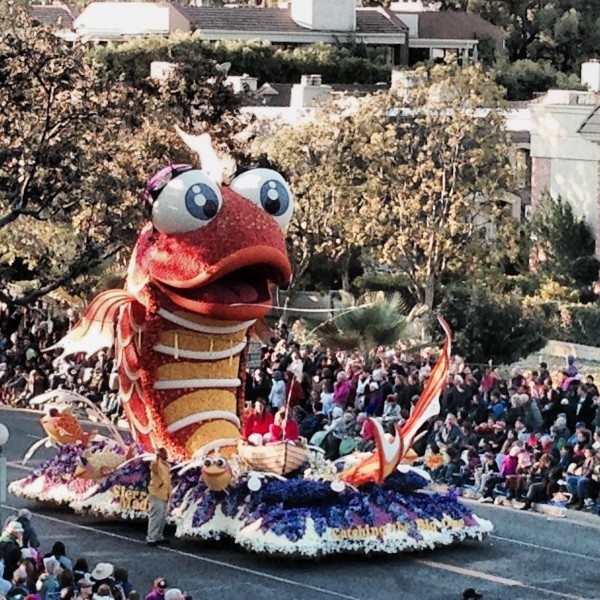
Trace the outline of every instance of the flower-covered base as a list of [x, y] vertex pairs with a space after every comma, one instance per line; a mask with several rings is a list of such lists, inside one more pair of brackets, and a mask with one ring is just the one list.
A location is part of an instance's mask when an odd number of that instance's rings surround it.
[[311, 557], [344, 552], [385, 553], [429, 549], [467, 539], [480, 539], [492, 530], [491, 523], [476, 516], [460, 502], [455, 493], [437, 494], [415, 491], [427, 482], [413, 472], [392, 474], [381, 486], [369, 484], [358, 490], [347, 486], [339, 492], [332, 489], [331, 482], [308, 480], [300, 478], [267, 481], [256, 491], [249, 490], [248, 481], [241, 481], [227, 492], [212, 492], [200, 484], [184, 492], [181, 488], [177, 490], [181, 500], [172, 509], [171, 515], [177, 527], [176, 536], [215, 539], [227, 536], [246, 549], [256, 552]]
[[[366, 484], [357, 489], [338, 480], [312, 479], [300, 476], [286, 479], [277, 478], [269, 474], [252, 472], [239, 475], [227, 491], [211, 491], [202, 480], [201, 466], [173, 470], [173, 491], [169, 505], [170, 521], [176, 525], [176, 536], [217, 540], [227, 536], [247, 550], [264, 553], [308, 557], [316, 557], [336, 553], [390, 553], [429, 549], [467, 539], [480, 539], [492, 530], [492, 523], [474, 515], [458, 498], [455, 492], [439, 493], [420, 491], [430, 483], [418, 472], [407, 467], [395, 472], [380, 485]], [[74, 476], [83, 450], [79, 445], [61, 446], [56, 456], [27, 477], [11, 484], [10, 491], [17, 496], [70, 505], [75, 511], [115, 518], [130, 519], [145, 518], [148, 510], [149, 463], [140, 458], [125, 463], [110, 474], [97, 481]], [[95, 447], [94, 451], [101, 452], [103, 447]]]
[[74, 501], [85, 496], [96, 487], [96, 483], [88, 480], [74, 479], [68, 482], [55, 482], [49, 485], [48, 479], [45, 476], [41, 475], [31, 480], [24, 481], [24, 479], [13, 482], [9, 485], [9, 492], [18, 497], [45, 502], [50, 502], [59, 505], [69, 505]]
[[62, 505], [72, 505], [80, 502], [100, 489], [106, 478], [98, 469], [107, 462], [114, 464], [126, 461], [125, 450], [110, 440], [102, 438], [93, 441], [86, 445], [80, 443], [66, 444], [59, 446], [55, 455], [35, 469], [26, 477], [12, 482], [9, 486], [9, 492], [18, 497]]
[[[67, 505], [74, 501], [84, 497], [97, 487], [98, 481], [75, 476], [77, 469], [82, 464], [81, 460], [85, 448], [80, 444], [68, 444], [59, 447], [55, 456], [36, 468], [26, 477], [12, 482], [9, 486], [9, 492], [18, 497], [63, 505]], [[89, 447], [103, 450], [106, 446], [105, 442], [93, 443]]]

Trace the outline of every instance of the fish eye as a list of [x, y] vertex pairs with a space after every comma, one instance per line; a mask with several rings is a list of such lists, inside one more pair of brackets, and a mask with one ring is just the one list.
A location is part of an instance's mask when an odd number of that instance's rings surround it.
[[208, 224], [216, 215], [222, 207], [222, 196], [219, 187], [202, 171], [195, 169], [185, 172], [173, 178], [162, 189], [153, 205], [152, 212], [152, 221], [157, 230], [166, 234], [187, 232], [195, 230]]
[[223, 457], [219, 457], [215, 459], [215, 464], [219, 467], [225, 467], [227, 463], [227, 462]]
[[213, 465], [213, 459], [210, 457], [206, 457], [203, 462], [204, 466], [205, 467], [209, 467]]
[[231, 181], [230, 188], [240, 195], [248, 199], [264, 210], [276, 220], [282, 229], [286, 228], [290, 221], [293, 214], [294, 204], [292, 193], [290, 187], [280, 173], [269, 169], [259, 168], [246, 171]]

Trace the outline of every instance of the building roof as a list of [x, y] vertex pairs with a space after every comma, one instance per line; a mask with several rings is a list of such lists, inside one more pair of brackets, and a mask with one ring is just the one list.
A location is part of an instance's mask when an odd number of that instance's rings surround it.
[[507, 35], [505, 31], [472, 13], [459, 11], [452, 11], [430, 12], [418, 12], [418, 39], [474, 39], [481, 34], [488, 34], [498, 42], [502, 42]]
[[72, 29], [73, 27], [74, 17], [70, 9], [64, 6], [52, 5], [32, 5], [30, 8], [30, 13], [33, 19], [34, 19], [43, 25], [48, 25], [58, 29]]
[[581, 134], [588, 139], [595, 141], [600, 143], [600, 106], [597, 106], [585, 121], [578, 131]]
[[[292, 19], [290, 11], [286, 9], [244, 6], [240, 7], [196, 7], [189, 6], [181, 8], [187, 16], [193, 28], [204, 30], [218, 30], [252, 32], [283, 32], [296, 33], [310, 31], [300, 26]], [[403, 32], [406, 28], [400, 19], [386, 10], [372, 9], [357, 9], [356, 15], [357, 27], [355, 33], [384, 33], [391, 34]]]

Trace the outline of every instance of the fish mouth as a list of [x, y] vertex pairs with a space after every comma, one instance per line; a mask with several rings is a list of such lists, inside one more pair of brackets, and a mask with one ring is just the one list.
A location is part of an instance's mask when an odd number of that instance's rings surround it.
[[215, 477], [219, 477], [226, 474], [228, 470], [226, 469], [228, 468], [224, 468], [220, 470], [209, 470], [205, 469], [204, 472], [205, 476]]
[[251, 248], [247, 248], [232, 254], [193, 279], [181, 282], [157, 281], [158, 286], [171, 301], [185, 309], [212, 317], [233, 320], [239, 319], [243, 320], [260, 318], [267, 313], [271, 305], [271, 298], [269, 286], [272, 283], [285, 286], [289, 283], [291, 272], [289, 261], [283, 253], [271, 247], [257, 246]]

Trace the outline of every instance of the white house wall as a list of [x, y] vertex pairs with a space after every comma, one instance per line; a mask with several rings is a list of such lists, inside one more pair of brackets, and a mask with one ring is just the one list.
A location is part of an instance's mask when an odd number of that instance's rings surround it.
[[167, 5], [163, 5], [146, 2], [93, 2], [86, 7], [74, 23], [75, 29], [80, 33], [85, 33], [91, 37], [98, 37], [102, 38], [105, 33], [113, 34], [117, 33], [122, 36], [134, 36], [154, 33], [165, 34], [169, 33], [171, 18], [170, 13], [173, 9]]
[[584, 218], [596, 236], [597, 244], [597, 254], [600, 254], [600, 224], [599, 220], [600, 188], [600, 145], [587, 140], [577, 132], [594, 107], [587, 105], [542, 105], [532, 105], [531, 153], [533, 177], [532, 184], [532, 203], [535, 204], [546, 190], [554, 197], [560, 196], [571, 204], [576, 215]]
[[588, 160], [559, 158], [552, 158], [550, 169], [550, 193], [555, 198], [559, 196], [570, 202], [576, 215], [585, 219], [592, 231], [594, 232], [598, 218], [598, 163]]

